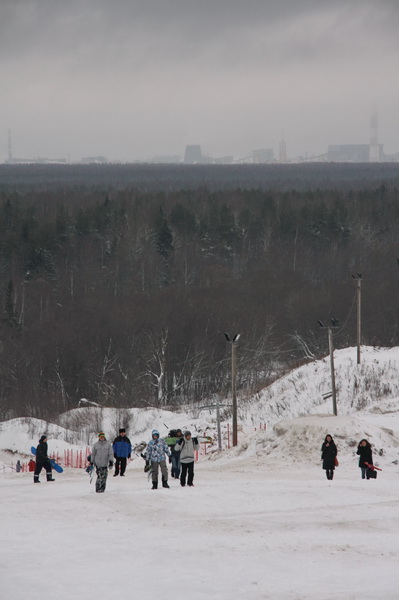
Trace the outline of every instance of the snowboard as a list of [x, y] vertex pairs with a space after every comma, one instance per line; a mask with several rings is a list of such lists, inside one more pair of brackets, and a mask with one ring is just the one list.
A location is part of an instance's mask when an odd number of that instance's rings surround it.
[[[195, 436], [196, 437], [199, 443], [213, 444], [213, 441], [212, 437], [208, 436], [200, 435], [192, 435], [192, 440]], [[181, 437], [168, 437], [164, 438], [165, 441], [168, 446], [174, 446]]]
[[[63, 472], [63, 468], [53, 459], [49, 459], [52, 467], [56, 472], [61, 473]], [[36, 455], [36, 448], [32, 446], [31, 449], [31, 453], [34, 455]]]

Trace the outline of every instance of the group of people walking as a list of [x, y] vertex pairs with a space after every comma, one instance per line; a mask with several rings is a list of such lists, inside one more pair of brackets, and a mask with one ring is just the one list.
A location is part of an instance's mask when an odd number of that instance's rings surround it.
[[186, 430], [183, 435], [180, 429], [176, 430], [176, 436], [169, 436], [168, 440], [171, 443], [168, 445], [165, 440], [161, 438], [158, 430], [154, 429], [152, 432], [152, 439], [147, 445], [145, 458], [152, 474], [152, 489], [158, 489], [158, 471], [161, 470], [162, 480], [162, 486], [168, 489], [168, 472], [166, 460], [167, 455], [169, 457], [172, 465], [171, 472], [172, 477], [180, 480], [180, 484], [183, 488], [187, 482], [188, 486], [193, 487], [195, 452], [199, 450], [199, 443], [196, 437], [192, 438], [190, 430]]
[[[170, 431], [167, 440], [161, 438], [158, 429], [153, 429], [151, 439], [147, 445], [145, 454], [140, 455], [146, 460], [145, 471], [151, 471], [152, 490], [158, 489], [159, 470], [161, 474], [162, 488], [169, 488], [168, 477], [167, 456], [171, 464], [171, 477], [179, 480], [182, 487], [188, 486], [193, 488], [195, 452], [199, 450], [199, 445], [197, 437], [192, 437], [191, 432], [187, 430], [183, 434], [180, 429]], [[88, 458], [91, 466], [96, 469], [97, 477], [95, 487], [97, 493], [104, 493], [109, 470], [115, 466], [114, 477], [125, 475], [127, 460], [131, 458], [132, 446], [125, 429], [121, 428], [112, 445], [107, 439], [103, 431], [98, 434], [98, 441], [93, 445], [91, 453]], [[335, 468], [339, 465], [337, 447], [331, 435], [327, 434], [321, 448], [322, 467], [328, 480], [333, 480]], [[47, 437], [43, 434], [36, 449], [36, 465], [34, 473], [34, 483], [40, 483], [39, 476], [44, 467], [46, 473], [47, 481], [54, 481], [51, 464], [48, 455]], [[365, 438], [359, 442], [357, 449], [362, 479], [369, 479], [375, 477], [371, 445]]]
[[[322, 468], [325, 470], [327, 479], [332, 480], [334, 476], [334, 470], [339, 464], [337, 456], [337, 447], [331, 435], [327, 434], [321, 448], [321, 452]], [[362, 479], [367, 479], [374, 478], [373, 462], [371, 445], [366, 439], [362, 439], [359, 443], [357, 449], [357, 455], [359, 455], [359, 466], [361, 470], [361, 475]]]
[[[168, 441], [174, 440], [170, 445], [161, 437], [158, 430], [154, 429], [152, 433], [152, 437], [146, 447], [145, 455], [141, 455], [146, 459], [147, 470], [151, 472], [152, 490], [158, 489], [159, 470], [161, 474], [162, 488], [169, 488], [168, 479], [167, 457], [169, 457], [172, 465], [171, 472], [172, 477], [180, 479], [181, 486], [193, 486], [194, 472], [195, 451], [200, 450], [197, 437], [192, 438], [190, 431], [181, 432], [181, 430], [176, 430], [176, 435], [174, 439], [169, 437]], [[132, 446], [124, 428], [120, 429], [119, 434], [115, 439], [112, 445], [106, 439], [104, 432], [100, 432], [98, 441], [93, 446], [92, 451], [88, 459], [96, 470], [97, 477], [96, 482], [96, 492], [101, 494], [105, 491], [108, 472], [115, 465], [114, 477], [118, 476], [124, 476], [128, 457], [131, 458]]]

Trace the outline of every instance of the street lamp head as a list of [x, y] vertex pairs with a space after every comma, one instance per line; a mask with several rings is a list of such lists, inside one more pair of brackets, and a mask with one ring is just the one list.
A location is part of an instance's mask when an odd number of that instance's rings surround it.
[[233, 342], [237, 342], [240, 337], [240, 334], [235, 334], [233, 338]]
[[224, 335], [227, 342], [231, 342], [230, 336], [228, 335], [229, 334], [225, 332]]
[[326, 327], [325, 326], [320, 320], [317, 320], [317, 322], [320, 326], [322, 328]]

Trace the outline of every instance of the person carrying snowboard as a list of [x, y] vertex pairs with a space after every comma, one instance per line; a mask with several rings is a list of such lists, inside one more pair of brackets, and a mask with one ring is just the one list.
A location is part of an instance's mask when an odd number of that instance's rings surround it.
[[166, 440], [168, 444], [169, 448], [171, 452], [171, 460], [170, 458], [171, 466], [171, 477], [178, 479], [180, 478], [180, 472], [181, 468], [180, 461], [180, 452], [175, 450], [175, 446], [178, 440], [183, 438], [183, 434], [180, 428], [169, 432], [169, 438]]
[[337, 448], [333, 440], [332, 436], [327, 434], [321, 448], [321, 459], [323, 462], [322, 468], [326, 471], [326, 476], [328, 480], [332, 480], [334, 475], [335, 465], [336, 467]]
[[186, 483], [186, 475], [187, 477], [187, 485], [191, 487], [193, 486], [194, 472], [194, 452], [199, 450], [199, 445], [197, 437], [191, 438], [191, 432], [187, 430], [184, 434], [184, 437], [177, 442], [175, 446], [175, 450], [180, 453], [181, 469], [180, 484], [184, 487]]
[[36, 449], [36, 464], [34, 474], [34, 483], [40, 483], [39, 476], [42, 469], [45, 468], [46, 472], [47, 481], [56, 481], [52, 476], [52, 469], [49, 457], [48, 456], [48, 450], [47, 437], [46, 435], [42, 435], [39, 441], [39, 443]]
[[100, 432], [98, 435], [98, 441], [93, 446], [90, 457], [90, 462], [95, 466], [97, 475], [96, 484], [96, 493], [102, 493], [105, 491], [108, 472], [108, 468], [112, 469], [114, 462], [114, 457], [111, 443], [107, 441], [104, 433]]
[[361, 479], [370, 479], [369, 470], [368, 466], [373, 464], [371, 444], [365, 439], [362, 439], [358, 445], [357, 451], [357, 455], [359, 455], [359, 466], [361, 470]]
[[126, 469], [127, 459], [131, 457], [132, 446], [124, 428], [120, 428], [119, 431], [119, 436], [116, 437], [113, 443], [113, 450], [115, 461], [115, 468], [114, 477], [119, 475], [123, 477]]
[[168, 481], [168, 469], [166, 463], [166, 457], [171, 455], [169, 448], [165, 441], [159, 435], [159, 431], [155, 429], [152, 432], [152, 439], [148, 444], [146, 450], [146, 459], [151, 466], [152, 476], [152, 489], [158, 489], [158, 470], [161, 469], [162, 477], [162, 486], [165, 488], [169, 488]]

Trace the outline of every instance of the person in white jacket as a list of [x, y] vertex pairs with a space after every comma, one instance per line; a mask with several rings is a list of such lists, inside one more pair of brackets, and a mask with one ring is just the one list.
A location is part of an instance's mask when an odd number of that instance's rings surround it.
[[185, 431], [184, 437], [177, 442], [175, 446], [175, 450], [180, 452], [181, 472], [180, 479], [180, 483], [183, 488], [186, 484], [186, 475], [187, 477], [187, 485], [193, 487], [195, 451], [199, 451], [199, 445], [197, 437], [191, 438], [191, 431]]
[[105, 491], [108, 472], [108, 468], [112, 469], [114, 460], [113, 450], [111, 443], [107, 441], [104, 433], [100, 432], [98, 435], [99, 439], [93, 446], [90, 458], [90, 463], [96, 467], [97, 478], [96, 483], [96, 493], [102, 493]]

